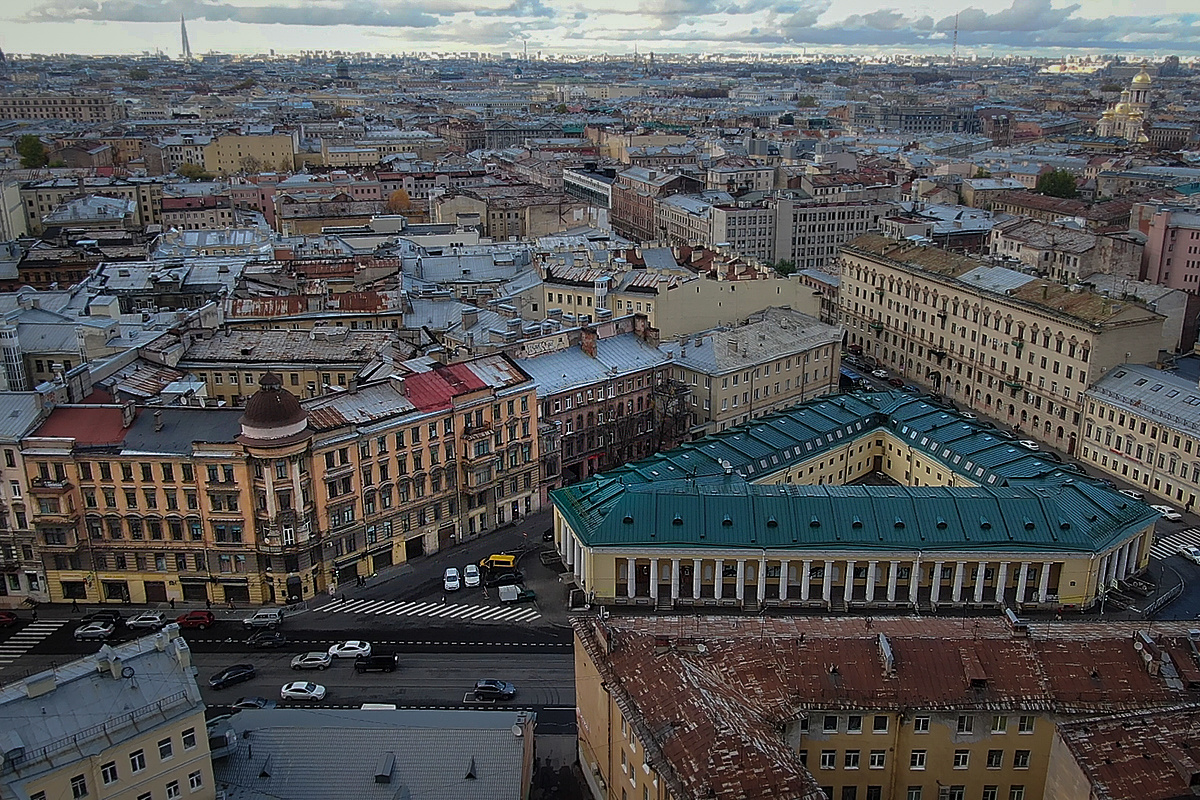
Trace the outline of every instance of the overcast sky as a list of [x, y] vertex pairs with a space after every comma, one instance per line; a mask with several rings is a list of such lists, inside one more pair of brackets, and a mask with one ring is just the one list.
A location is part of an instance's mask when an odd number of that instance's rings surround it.
[[1200, 53], [1200, 0], [854, 0], [469, 0], [0, 0], [0, 46], [7, 52], [134, 53], [159, 49], [172, 56], [179, 55], [179, 13], [186, 15], [193, 52], [243, 53], [330, 50], [393, 52], [465, 50], [519, 51], [527, 40], [529, 52], [626, 53], [636, 44], [640, 52], [798, 52], [802, 46], [818, 52], [949, 52], [957, 13], [960, 55], [1017, 52], [1045, 55], [1085, 51], [1187, 56]]

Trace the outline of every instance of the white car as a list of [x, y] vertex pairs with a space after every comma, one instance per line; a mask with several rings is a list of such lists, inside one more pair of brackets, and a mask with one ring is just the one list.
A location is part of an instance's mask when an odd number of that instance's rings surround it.
[[1151, 508], [1158, 512], [1163, 519], [1174, 522], [1180, 521], [1183, 519], [1183, 515], [1171, 507], [1166, 505], [1151, 505]]
[[444, 587], [445, 591], [458, 591], [461, 587], [460, 575], [458, 569], [454, 567], [450, 567], [445, 570], [444, 577]]
[[133, 629], [152, 629], [156, 630], [162, 628], [166, 623], [166, 615], [160, 612], [144, 612], [126, 621], [126, 627]]
[[1040, 450], [1040, 445], [1036, 441], [1032, 440], [1024, 439], [1026, 440], [1019, 440], [1018, 443], [1021, 446], [1027, 449], [1034, 451]]
[[103, 641], [108, 639], [115, 632], [115, 626], [109, 622], [92, 622], [78, 628], [74, 631], [74, 638], [77, 640], [98, 640]]
[[1187, 545], [1180, 548], [1178, 554], [1199, 565], [1200, 565], [1200, 547]]
[[481, 575], [478, 566], [472, 563], [465, 566], [462, 572], [464, 585], [469, 588], [478, 587], [481, 582]]
[[361, 656], [370, 656], [372, 651], [371, 646], [369, 642], [352, 640], [338, 643], [329, 648], [328, 653], [332, 658], [355, 658]]
[[871, 375], [877, 378], [887, 378], [889, 375], [888, 371], [884, 369], [878, 369], [871, 371]]
[[1140, 501], [1144, 499], [1144, 495], [1140, 492], [1130, 489], [1119, 489], [1118, 493], [1129, 498]]
[[283, 700], [301, 700], [318, 701], [323, 700], [326, 694], [326, 688], [318, 684], [302, 681], [285, 684], [281, 689], [280, 695]]
[[297, 655], [292, 660], [290, 665], [293, 670], [310, 669], [324, 670], [332, 664], [332, 656], [327, 652], [315, 651]]

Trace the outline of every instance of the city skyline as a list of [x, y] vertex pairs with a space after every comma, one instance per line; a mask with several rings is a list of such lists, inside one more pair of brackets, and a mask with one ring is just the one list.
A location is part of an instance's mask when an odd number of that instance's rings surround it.
[[1147, 16], [1133, 0], [1090, 0], [1086, 4], [1047, 0], [923, 0], [900, 7], [891, 0], [852, 0], [834, 5], [831, 0], [730, 0], [717, 4], [691, 0], [619, 0], [600, 11], [576, 0], [487, 0], [481, 5], [452, 0], [424, 0], [402, 4], [388, 0], [340, 0], [302, 5], [296, 0], [234, 0], [230, 2], [129, 0], [10, 0], [0, 15], [5, 24], [2, 45], [7, 52], [103, 54], [158, 52], [179, 57], [179, 16], [186, 18], [194, 52], [254, 53], [329, 50], [378, 53], [470, 51], [596, 55], [634, 50], [683, 53], [744, 52], [780, 55], [809, 50], [833, 53], [949, 53], [957, 30], [959, 56], [1002, 54], [1054, 55], [1067, 50], [1189, 56], [1200, 53], [1200, 16], [1183, 0], [1164, 0]]

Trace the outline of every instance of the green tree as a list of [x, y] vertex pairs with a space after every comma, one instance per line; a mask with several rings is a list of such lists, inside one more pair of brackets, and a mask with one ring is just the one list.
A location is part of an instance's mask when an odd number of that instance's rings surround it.
[[802, 108], [813, 108], [817, 107], [818, 103], [817, 99], [813, 96], [809, 95], [802, 95], [797, 98], [797, 105]]
[[568, 108], [566, 104], [560, 103], [555, 107], [554, 112], [560, 114], [564, 114], [568, 112]]
[[405, 189], [397, 189], [390, 194], [385, 207], [385, 211], [390, 214], [401, 214], [411, 210], [412, 206], [411, 198]]
[[847, 87], [855, 85], [857, 81], [851, 77], [845, 76], [840, 76], [834, 79], [835, 85], [842, 87]]
[[1115, 83], [1105, 83], [1100, 88], [1101, 93], [1117, 93], [1121, 92], [1123, 87], [1119, 84]]
[[796, 272], [797, 268], [795, 263], [790, 260], [782, 260], [770, 266], [780, 275], [786, 277]]
[[31, 134], [22, 135], [17, 141], [16, 148], [22, 167], [32, 169], [40, 168], [47, 165], [49, 161], [48, 152], [38, 136]]
[[207, 172], [199, 165], [188, 162], [180, 165], [176, 170], [176, 174], [190, 180], [210, 180], [213, 176]]
[[989, 171], [981, 167], [979, 167], [973, 177], [976, 178], [988, 178], [992, 177], [992, 173]]
[[129, 70], [128, 76], [131, 81], [139, 82], [149, 80], [151, 76], [149, 69], [145, 67], [134, 67]]
[[794, 115], [790, 113], [785, 113], [779, 117], [779, 125], [794, 125], [795, 123]]
[[1053, 170], [1041, 175], [1038, 179], [1035, 191], [1040, 194], [1060, 198], [1074, 198], [1078, 196], [1075, 176], [1071, 172], [1064, 170]]

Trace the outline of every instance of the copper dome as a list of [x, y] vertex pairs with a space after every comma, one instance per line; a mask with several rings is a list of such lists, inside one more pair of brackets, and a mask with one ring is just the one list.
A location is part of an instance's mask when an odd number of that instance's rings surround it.
[[307, 414], [302, 408], [297, 397], [283, 388], [280, 376], [274, 373], [267, 373], [262, 376], [259, 390], [248, 400], [240, 422], [243, 428], [264, 429], [272, 429], [293, 426], [306, 420]]

